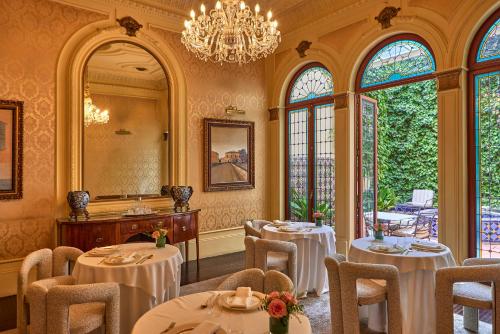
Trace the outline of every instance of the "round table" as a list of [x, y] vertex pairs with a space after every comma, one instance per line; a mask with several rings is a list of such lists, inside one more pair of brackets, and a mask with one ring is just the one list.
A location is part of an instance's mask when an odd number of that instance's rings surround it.
[[291, 226], [296, 226], [302, 229], [300, 232], [282, 232], [276, 227], [272, 225], [264, 225], [261, 232], [264, 239], [287, 241], [293, 242], [297, 245], [298, 253], [298, 263], [296, 291], [298, 297], [305, 297], [309, 291], [315, 291], [318, 296], [328, 291], [328, 278], [326, 268], [323, 263], [326, 256], [329, 256], [335, 253], [335, 234], [332, 227], [324, 225], [321, 227], [317, 227], [312, 223], [290, 223]]
[[[215, 306], [214, 309], [200, 307], [212, 296], [223, 293], [225, 291], [210, 291], [183, 296], [169, 301], [150, 310], [139, 319], [132, 330], [132, 334], [156, 334], [160, 333], [168, 327], [170, 323], [176, 322], [176, 326], [186, 323], [196, 323], [208, 320], [217, 323], [229, 334], [233, 331], [238, 331], [245, 334], [260, 334], [268, 332], [269, 318], [267, 312], [263, 311], [244, 312], [227, 310], [219, 306]], [[311, 334], [312, 332], [308, 318], [299, 314], [300, 321], [295, 317], [290, 317], [289, 334]]]
[[178, 248], [167, 244], [164, 248], [156, 248], [155, 243], [127, 243], [119, 246], [119, 253], [124, 254], [135, 252], [141, 256], [153, 255], [153, 257], [140, 264], [135, 263], [120, 265], [109, 265], [102, 262], [103, 257], [92, 257], [85, 254], [79, 257], [72, 274], [78, 284], [109, 282], [115, 282], [120, 284], [120, 332], [129, 334], [134, 324], [138, 318], [153, 307], [179, 295], [180, 287], [180, 267], [183, 260]]
[[[388, 254], [372, 252], [368, 248], [374, 241], [373, 236], [354, 240], [349, 251], [349, 261], [360, 263], [389, 264], [397, 267], [400, 274], [400, 293], [403, 318], [403, 333], [416, 333], [423, 334], [435, 332], [435, 274], [438, 269], [457, 265], [449, 248], [439, 253], [430, 252], [412, 251], [406, 254]], [[386, 331], [386, 310], [385, 303], [372, 305], [362, 307], [361, 313], [368, 314], [368, 325], [370, 329], [380, 332]], [[391, 245], [397, 244], [402, 247], [407, 248], [416, 240], [412, 238], [384, 237], [384, 243]]]

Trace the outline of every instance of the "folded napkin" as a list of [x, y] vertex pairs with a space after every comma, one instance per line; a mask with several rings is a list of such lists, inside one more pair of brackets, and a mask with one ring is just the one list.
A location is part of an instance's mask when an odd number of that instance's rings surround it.
[[118, 247], [116, 246], [107, 246], [105, 247], [101, 247], [95, 248], [91, 250], [86, 254], [89, 256], [103, 256], [112, 254], [118, 251]]
[[211, 321], [206, 320], [202, 322], [197, 326], [189, 333], [193, 334], [214, 334], [221, 328], [220, 325]]
[[109, 257], [107, 260], [107, 262], [115, 264], [124, 263], [124, 262], [128, 262], [133, 258], [135, 258], [137, 254], [136, 252], [134, 252], [124, 255], [120, 255]]
[[298, 232], [301, 230], [297, 227], [287, 226], [280, 226], [278, 229], [279, 231], [284, 232]]
[[237, 308], [248, 308], [250, 304], [252, 295], [252, 292], [250, 287], [238, 287], [234, 296], [229, 302], [228, 304], [232, 307]]
[[419, 242], [415, 242], [411, 244], [412, 247], [424, 249], [435, 250], [442, 250], [443, 248], [444, 247], [440, 244], [436, 243], [427, 243]]

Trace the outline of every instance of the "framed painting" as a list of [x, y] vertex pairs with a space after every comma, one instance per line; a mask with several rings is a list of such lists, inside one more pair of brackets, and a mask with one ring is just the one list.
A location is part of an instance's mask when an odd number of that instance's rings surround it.
[[254, 122], [215, 119], [204, 119], [204, 190], [208, 192], [248, 189], [255, 189], [254, 152]]
[[22, 198], [22, 177], [23, 143], [23, 101], [0, 100], [0, 200], [18, 199]]

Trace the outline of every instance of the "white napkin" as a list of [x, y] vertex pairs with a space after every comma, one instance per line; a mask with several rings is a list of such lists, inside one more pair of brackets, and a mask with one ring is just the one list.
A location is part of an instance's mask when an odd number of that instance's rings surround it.
[[249, 305], [251, 301], [252, 293], [251, 288], [249, 287], [238, 287], [234, 296], [230, 301], [229, 304], [231, 307], [238, 308], [248, 308]]
[[91, 250], [86, 254], [89, 256], [103, 256], [112, 254], [118, 251], [118, 246], [114, 245], [116, 246], [108, 246], [95, 248]]
[[220, 325], [211, 321], [206, 320], [202, 322], [197, 326], [189, 333], [193, 334], [214, 334], [220, 329]]
[[135, 252], [130, 253], [125, 255], [120, 255], [109, 257], [107, 261], [111, 263], [116, 263], [114, 264], [123, 263], [129, 261], [130, 261], [130, 259], [135, 257], [138, 254]]
[[419, 242], [415, 242], [411, 244], [412, 247], [424, 249], [435, 250], [442, 250], [443, 248], [442, 244], [436, 243]]

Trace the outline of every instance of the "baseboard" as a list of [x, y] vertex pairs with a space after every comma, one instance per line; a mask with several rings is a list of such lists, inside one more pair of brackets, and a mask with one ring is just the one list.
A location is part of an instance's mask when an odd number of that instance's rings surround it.
[[[244, 231], [242, 227], [237, 228], [205, 232], [200, 233], [199, 248], [200, 246], [200, 258], [204, 258], [222, 255], [237, 252], [244, 251]], [[196, 253], [195, 240], [191, 240], [189, 243], [189, 259], [196, 259]]]

